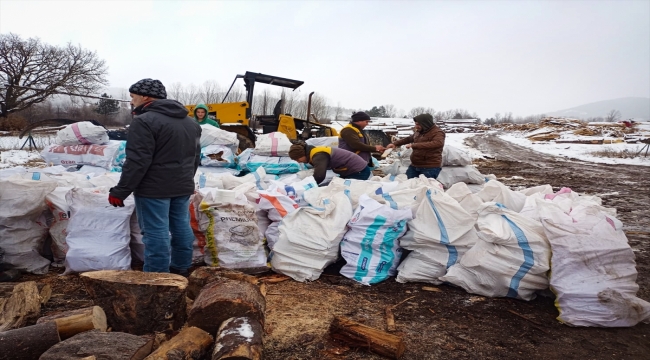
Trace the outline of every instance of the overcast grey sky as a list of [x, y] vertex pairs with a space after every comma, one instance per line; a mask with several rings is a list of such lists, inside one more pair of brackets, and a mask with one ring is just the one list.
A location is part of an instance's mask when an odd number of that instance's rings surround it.
[[300, 94], [315, 91], [327, 97], [331, 104], [357, 109], [390, 103], [405, 111], [417, 106], [434, 107], [437, 111], [463, 107], [483, 118], [510, 111], [517, 115], [528, 115], [563, 109], [591, 102], [629, 96], [650, 97], [650, 1], [489, 1], [144, 1], [64, 1], [0, 0], [0, 32], [40, 38], [49, 44], [62, 45], [69, 41], [95, 51], [108, 64], [110, 87], [127, 87], [143, 77], [157, 78], [167, 85], [176, 82], [200, 84], [207, 80], [216, 80], [223, 87], [229, 86], [235, 75], [253, 71], [305, 81]]

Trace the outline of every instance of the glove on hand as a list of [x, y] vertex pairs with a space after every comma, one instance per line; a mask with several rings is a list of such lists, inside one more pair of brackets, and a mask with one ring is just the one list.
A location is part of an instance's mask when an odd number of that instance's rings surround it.
[[123, 200], [113, 196], [109, 194], [108, 199], [109, 203], [115, 207], [124, 207], [124, 203]]

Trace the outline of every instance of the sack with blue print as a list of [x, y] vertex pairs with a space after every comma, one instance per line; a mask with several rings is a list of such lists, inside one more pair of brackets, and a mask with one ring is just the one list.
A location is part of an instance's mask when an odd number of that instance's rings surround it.
[[413, 218], [412, 213], [409, 209], [396, 210], [374, 200], [364, 194], [359, 198], [359, 205], [348, 224], [348, 230], [341, 243], [341, 255], [347, 262], [340, 271], [342, 275], [366, 285], [375, 284], [385, 280], [396, 274], [396, 270], [402, 251], [399, 245], [399, 239], [406, 231], [406, 223]]
[[479, 216], [476, 224], [478, 231], [479, 241], [461, 258], [459, 262], [448, 269], [447, 274], [439, 279], [463, 288], [468, 292], [490, 297], [508, 297], [526, 300], [534, 300], [536, 291], [547, 289], [549, 285], [547, 273], [550, 267], [551, 248], [541, 223], [509, 209], [499, 203], [489, 202], [478, 207]]
[[462, 257], [478, 240], [474, 226], [475, 218], [461, 207], [459, 203], [441, 190], [433, 188], [426, 188], [423, 195], [419, 195], [420, 200], [413, 220], [408, 223], [409, 229], [400, 242], [402, 247], [413, 251], [402, 263], [398, 269], [399, 274], [396, 279], [399, 282], [426, 282], [434, 284], [442, 284], [440, 277], [444, 275], [450, 267], [458, 262]]

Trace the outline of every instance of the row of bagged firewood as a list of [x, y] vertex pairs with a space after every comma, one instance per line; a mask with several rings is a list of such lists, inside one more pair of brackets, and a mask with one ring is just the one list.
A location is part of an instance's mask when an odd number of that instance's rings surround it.
[[[259, 278], [236, 271], [211, 267], [202, 267], [194, 271], [188, 279], [178, 275], [132, 271], [98, 271], [84, 273], [80, 276], [95, 306], [68, 311], [39, 318], [42, 304], [48, 301], [52, 291], [50, 287], [30, 281], [13, 285], [0, 285], [0, 360], [124, 359], [134, 360], [141, 359], [262, 359], [263, 344], [266, 283], [287, 279], [277, 275]], [[393, 358], [399, 358], [405, 350], [401, 338], [340, 318], [335, 318], [330, 331], [332, 337]]]

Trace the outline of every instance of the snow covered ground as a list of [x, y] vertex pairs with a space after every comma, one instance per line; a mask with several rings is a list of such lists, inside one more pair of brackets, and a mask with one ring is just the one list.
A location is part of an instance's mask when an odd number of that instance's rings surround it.
[[611, 151], [616, 153], [624, 151], [632, 155], [636, 154], [645, 144], [629, 144], [625, 143], [605, 144], [602, 145], [590, 144], [558, 143], [552, 142], [533, 142], [524, 137], [524, 133], [509, 133], [507, 134], [500, 134], [499, 138], [530, 149], [539, 152], [565, 158], [573, 158], [584, 161], [599, 163], [637, 165], [650, 166], [650, 152], [647, 158], [642, 156], [645, 151], [639, 156], [632, 158], [600, 157], [592, 155], [593, 152], [602, 151]]

